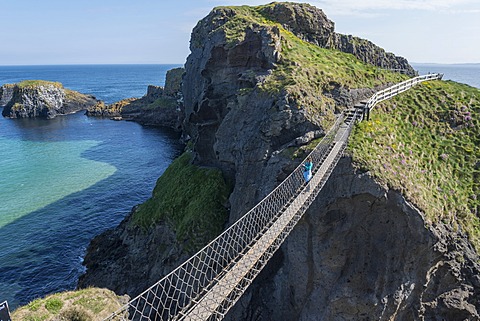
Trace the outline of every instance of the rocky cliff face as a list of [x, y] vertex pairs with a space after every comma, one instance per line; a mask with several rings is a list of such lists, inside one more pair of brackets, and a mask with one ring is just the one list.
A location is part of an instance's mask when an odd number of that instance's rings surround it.
[[62, 84], [44, 81], [27, 81], [11, 86], [3, 86], [2, 100], [5, 104], [2, 114], [4, 117], [17, 118], [31, 118], [36, 117], [53, 118], [58, 115], [76, 112], [87, 108], [97, 103], [97, 100], [92, 95], [86, 95], [70, 90], [63, 88]]
[[14, 85], [10, 84], [6, 84], [0, 87], [0, 107], [4, 107], [11, 101], [13, 97]]
[[[255, 88], [273, 67], [279, 56], [280, 39], [278, 30], [254, 26], [246, 31], [245, 40], [233, 48], [227, 48], [225, 32], [217, 26], [227, 21], [221, 18], [234, 13], [226, 9], [213, 12], [198, 24], [192, 32], [191, 53], [187, 60], [183, 88], [185, 103], [185, 117], [184, 130], [194, 144], [197, 164], [219, 167], [228, 176], [235, 181], [235, 189], [230, 199], [232, 220], [236, 219], [272, 187], [272, 178], [270, 170], [265, 171], [265, 162], [271, 157], [271, 152], [301, 133], [319, 128], [305, 122], [305, 118], [301, 111], [290, 108], [285, 97], [272, 96], [261, 93]], [[241, 88], [248, 93], [244, 95], [236, 95]], [[266, 181], [264, 176], [271, 176]]]
[[341, 51], [352, 54], [364, 62], [372, 64], [385, 69], [395, 70], [406, 74], [410, 76], [416, 76], [416, 71], [411, 67], [406, 59], [402, 57], [396, 56], [392, 53], [386, 51], [367, 40], [349, 35], [345, 35], [336, 33], [333, 37], [333, 42], [332, 47]]
[[266, 15], [275, 21], [281, 23], [284, 28], [291, 31], [298, 37], [306, 41], [324, 48], [336, 49], [346, 53], [352, 54], [364, 62], [386, 69], [400, 70], [413, 77], [416, 73], [405, 58], [396, 56], [392, 53], [387, 52], [370, 41], [349, 35], [338, 34], [334, 30], [334, 22], [328, 19], [322, 10], [310, 5], [288, 3], [290, 4], [278, 3], [271, 6], [266, 6], [262, 11]]
[[480, 273], [479, 258], [464, 235], [455, 232], [440, 224], [430, 229], [426, 228], [422, 213], [410, 204], [398, 193], [378, 184], [366, 173], [359, 172], [352, 166], [350, 158], [343, 158], [318, 197], [258, 278], [229, 313], [224, 320], [478, 320], [480, 309]]
[[[479, 304], [478, 258], [463, 235], [449, 231], [442, 225], [426, 228], [422, 213], [406, 202], [401, 195], [377, 184], [367, 174], [357, 172], [347, 158], [342, 160], [322, 193], [267, 267], [228, 315], [227, 320], [412, 320], [461, 320], [478, 318]], [[229, 200], [231, 223], [253, 206], [289, 173], [300, 160], [293, 160], [287, 150], [322, 136], [325, 130], [323, 120], [371, 95], [376, 88], [354, 88], [332, 81], [314, 91], [307, 90], [308, 82], [302, 83], [292, 92], [285, 85], [278, 90], [269, 90], [273, 78], [279, 82], [288, 75], [276, 76], [276, 71], [282, 67], [291, 74], [302, 67], [300, 62], [286, 59], [291, 44], [285, 42], [285, 35], [276, 24], [247, 23], [239, 38], [231, 30], [238, 26], [232, 21], [242, 15], [241, 9], [216, 8], [193, 29], [191, 41], [191, 53], [186, 62], [183, 83], [185, 118], [183, 125], [184, 134], [195, 154], [194, 162], [201, 166], [213, 166], [221, 169], [235, 186]], [[91, 243], [87, 262], [87, 274], [81, 279], [80, 286], [98, 285], [135, 295], [180, 263], [186, 256], [175, 238], [175, 234], [163, 223], [144, 233], [130, 226], [128, 217], [117, 229], [104, 233]], [[333, 25], [320, 10], [308, 5], [272, 3], [257, 10], [308, 42], [324, 47], [355, 51], [360, 58], [383, 68], [411, 67], [401, 58], [386, 54], [366, 41], [359, 44], [343, 44], [348, 38], [333, 33]], [[329, 73], [326, 67], [317, 74], [309, 74], [309, 79]], [[308, 103], [314, 100], [323, 102], [320, 107]]]
[[[184, 131], [194, 145], [197, 164], [219, 167], [231, 179], [235, 181], [235, 188], [230, 198], [231, 212], [231, 223], [237, 219], [277, 185], [277, 176], [282, 178], [289, 169], [289, 160], [278, 156], [282, 150], [299, 142], [306, 143], [323, 135], [324, 130], [321, 120], [330, 117], [336, 112], [374, 94], [375, 88], [349, 88], [331, 81], [321, 94], [307, 93], [305, 87], [293, 93], [285, 89], [274, 93], [263, 90], [277, 65], [286, 63], [282, 52], [288, 50], [288, 45], [282, 43], [282, 36], [278, 26], [272, 25], [248, 24], [240, 41], [233, 46], [229, 37], [229, 23], [239, 14], [232, 8], [217, 8], [197, 24], [192, 33], [191, 52], [187, 60], [183, 86], [185, 101], [185, 114]], [[280, 3], [261, 7], [260, 12], [273, 21], [277, 21], [301, 39], [323, 47], [330, 47], [336, 42], [332, 23], [320, 9], [311, 6], [288, 3]], [[324, 103], [321, 111], [315, 104], [319, 101]], [[300, 62], [292, 61], [293, 66], [299, 66]], [[380, 49], [372, 44], [373, 51]]]

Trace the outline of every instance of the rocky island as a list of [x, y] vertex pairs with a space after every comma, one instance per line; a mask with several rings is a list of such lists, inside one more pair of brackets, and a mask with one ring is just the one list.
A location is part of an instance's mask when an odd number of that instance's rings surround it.
[[39, 80], [27, 80], [16, 84], [6, 84], [0, 87], [0, 107], [3, 107], [2, 116], [12, 118], [29, 118], [40, 117], [49, 119], [61, 115], [69, 114], [83, 110], [100, 103], [93, 95], [86, 95], [63, 87], [62, 83]]
[[[264, 6], [217, 7], [193, 29], [182, 81], [182, 132], [187, 144], [186, 152], [173, 162], [158, 181], [151, 198], [133, 209], [118, 227], [103, 233], [92, 240], [84, 261], [88, 271], [79, 280], [79, 287], [106, 287], [117, 294], [135, 296], [156, 282], [230, 225], [265, 196], [296, 167], [330, 127], [338, 114], [380, 89], [416, 74], [406, 59], [387, 52], [367, 40], [334, 32], [334, 25], [321, 10], [308, 4], [272, 3]], [[480, 320], [480, 257], [479, 182], [480, 90], [452, 82], [430, 81], [378, 105], [369, 121], [359, 123], [352, 134], [347, 151], [321, 192], [283, 244], [238, 302], [226, 315], [226, 320]]]

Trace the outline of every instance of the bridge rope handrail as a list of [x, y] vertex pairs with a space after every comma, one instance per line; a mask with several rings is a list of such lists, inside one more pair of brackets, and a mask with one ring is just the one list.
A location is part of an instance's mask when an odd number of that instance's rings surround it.
[[[311, 157], [315, 167], [314, 177], [309, 183], [309, 192], [305, 194], [306, 186], [303, 176], [303, 162], [298, 165], [293, 172], [254, 207], [198, 252], [113, 314], [107, 320], [220, 320], [235, 303], [274, 253], [280, 246], [324, 185], [346, 147], [348, 138], [354, 123], [359, 117], [359, 112], [356, 108], [352, 116], [346, 120], [345, 115], [341, 114], [319, 143], [306, 157]], [[271, 229], [276, 229], [268, 241], [262, 253], [256, 256], [254, 260], [249, 262], [251, 269], [237, 277], [236, 284], [229, 284], [232, 290], [211, 304], [212, 308], [208, 312], [195, 310], [196, 305], [205, 297], [211, 294], [215, 286], [223, 287], [227, 273], [233, 271], [237, 263], [257, 246], [257, 242], [264, 242], [265, 235], [272, 233]], [[366, 104], [371, 109], [379, 102], [406, 90], [421, 81], [439, 79], [437, 74], [416, 77], [383, 90], [373, 95]], [[411, 81], [416, 78], [422, 80]]]
[[[152, 309], [161, 315], [161, 320], [170, 320], [182, 310], [188, 307], [192, 299], [199, 295], [215, 282], [215, 277], [238, 259], [240, 254], [271, 224], [276, 215], [295, 195], [304, 183], [302, 164], [300, 164], [290, 175], [262, 200], [222, 233], [194, 255], [159, 281], [132, 300], [115, 315], [124, 314], [127, 308], [134, 308], [130, 313], [134, 320], [137, 314], [142, 316], [139, 320], [150, 314]], [[326, 152], [343, 120], [343, 117], [339, 117], [317, 146], [309, 155], [314, 163], [318, 163]], [[155, 301], [159, 304], [176, 301], [175, 305], [162, 307], [163, 312], [154, 307], [155, 303], [148, 303], [149, 296], [156, 297]], [[161, 295], [157, 292], [159, 288], [163, 289]], [[197, 276], [197, 271], [201, 271]]]

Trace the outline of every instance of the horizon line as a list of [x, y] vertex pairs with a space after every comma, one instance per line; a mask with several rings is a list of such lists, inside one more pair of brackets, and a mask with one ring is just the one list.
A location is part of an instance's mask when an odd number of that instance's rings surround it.
[[0, 64], [0, 67], [12, 67], [33, 66], [79, 66], [110, 65], [112, 66], [117, 65], [181, 65], [185, 65], [185, 63], [63, 63], [59, 64]]
[[[72, 63], [50, 64], [51, 63], [45, 64], [0, 64], [0, 67], [13, 67], [34, 66], [92, 66], [109, 65], [113, 66], [118, 65], [180, 65], [184, 67], [185, 63], [174, 63], [170, 62], [168, 63]], [[480, 65], [480, 62], [454, 62], [450, 63], [438, 62], [409, 62], [409, 64], [417, 64], [440, 65]]]

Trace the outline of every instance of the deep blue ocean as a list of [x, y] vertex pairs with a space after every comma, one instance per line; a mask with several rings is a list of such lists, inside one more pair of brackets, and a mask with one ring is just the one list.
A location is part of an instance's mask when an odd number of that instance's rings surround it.
[[480, 89], [480, 63], [474, 64], [435, 64], [415, 63], [411, 63], [412, 67], [419, 72], [420, 75], [431, 73], [443, 73], [444, 75], [443, 80], [451, 80], [469, 85]]
[[[156, 128], [143, 127], [133, 122], [118, 122], [105, 119], [89, 118], [80, 113], [58, 117], [52, 120], [26, 119], [19, 120], [0, 118], [0, 302], [8, 300], [10, 307], [14, 308], [46, 294], [75, 288], [79, 276], [84, 270], [81, 262], [89, 242], [93, 237], [107, 229], [115, 227], [130, 211], [131, 207], [144, 201], [149, 197], [157, 179], [182, 149], [176, 133]], [[142, 97], [146, 92], [147, 84], [163, 85], [166, 71], [180, 65], [76, 65], [72, 66], [0, 66], [0, 84], [14, 83], [27, 79], [41, 79], [61, 82], [67, 88], [94, 95], [108, 104], [129, 97]], [[444, 73], [444, 79], [450, 79], [480, 88], [480, 64], [459, 65], [411, 64], [421, 74], [437, 72]]]
[[[75, 288], [79, 275], [84, 272], [82, 260], [89, 242], [93, 237], [107, 229], [117, 226], [133, 206], [146, 200], [150, 196], [156, 181], [173, 159], [179, 155], [183, 147], [179, 142], [178, 134], [169, 130], [142, 126], [137, 123], [85, 117], [83, 111], [75, 114], [57, 117], [51, 120], [35, 119], [9, 119], [0, 117], [0, 302], [7, 300], [12, 309], [49, 293]], [[0, 84], [14, 83], [27, 79], [39, 79], [63, 82], [64, 87], [93, 95], [109, 104], [124, 98], [143, 96], [149, 84], [164, 85], [166, 71], [179, 65], [77, 65], [70, 66], [0, 66]]]

